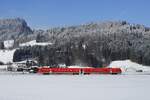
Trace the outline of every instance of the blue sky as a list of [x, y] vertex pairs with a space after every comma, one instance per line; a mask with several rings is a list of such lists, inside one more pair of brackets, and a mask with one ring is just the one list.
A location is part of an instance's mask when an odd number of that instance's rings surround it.
[[29, 25], [33, 28], [41, 28], [45, 29], [51, 27], [61, 26], [76, 25], [86, 23], [93, 21], [117, 20], [125, 20], [131, 23], [136, 23], [143, 24], [147, 26], [150, 26], [150, 0], [0, 0], [0, 18], [11, 18], [20, 17], [25, 19]]

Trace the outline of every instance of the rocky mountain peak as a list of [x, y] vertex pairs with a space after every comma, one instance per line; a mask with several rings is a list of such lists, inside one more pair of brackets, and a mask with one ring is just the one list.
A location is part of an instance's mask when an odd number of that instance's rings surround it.
[[0, 22], [0, 41], [9, 40], [10, 39], [14, 39], [18, 38], [22, 36], [25, 36], [32, 33], [32, 31], [28, 26], [25, 20], [21, 18], [15, 18], [13, 19], [1, 19]]

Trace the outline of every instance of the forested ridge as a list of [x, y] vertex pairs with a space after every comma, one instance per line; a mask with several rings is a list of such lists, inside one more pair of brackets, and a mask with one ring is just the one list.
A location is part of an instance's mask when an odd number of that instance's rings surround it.
[[[14, 55], [13, 62], [20, 61], [27, 59], [35, 59], [39, 61], [39, 65], [44, 65], [57, 66], [60, 64], [64, 64], [67, 66], [73, 65], [88, 66], [98, 67], [107, 66], [111, 61], [129, 59], [135, 62], [146, 65], [150, 65], [150, 28], [143, 25], [135, 24], [131, 24], [125, 21], [111, 21], [97, 22], [93, 22], [81, 25], [77, 25], [65, 27], [61, 27], [51, 28], [47, 30], [41, 30], [31, 29], [27, 24], [25, 20], [20, 18], [14, 19], [8, 19], [0, 20], [0, 49], [6, 49], [3, 42], [7, 40], [14, 40], [14, 46], [10, 49], [17, 48], [17, 49]], [[41, 45], [30, 46], [26, 46], [20, 47], [19, 44], [27, 42], [32, 40], [36, 40], [36, 42], [41, 43], [50, 43], [53, 45], [39, 46]]]

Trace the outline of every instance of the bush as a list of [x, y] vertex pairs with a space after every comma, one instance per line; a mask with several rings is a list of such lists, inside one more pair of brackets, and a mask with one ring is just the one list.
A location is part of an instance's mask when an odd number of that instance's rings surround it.
[[4, 65], [5, 64], [1, 61], [0, 60], [0, 65]]

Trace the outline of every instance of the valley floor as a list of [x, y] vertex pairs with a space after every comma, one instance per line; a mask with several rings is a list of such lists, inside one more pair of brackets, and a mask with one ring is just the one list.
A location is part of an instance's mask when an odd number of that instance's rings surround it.
[[25, 74], [18, 75], [8, 74], [1, 74], [0, 77], [0, 100], [149, 100], [150, 97], [149, 93], [150, 89], [150, 75], [41, 75], [33, 74], [35, 75]]

